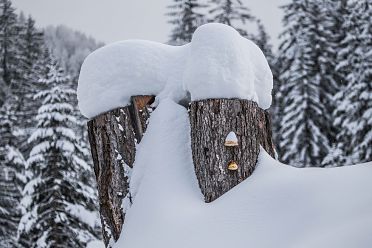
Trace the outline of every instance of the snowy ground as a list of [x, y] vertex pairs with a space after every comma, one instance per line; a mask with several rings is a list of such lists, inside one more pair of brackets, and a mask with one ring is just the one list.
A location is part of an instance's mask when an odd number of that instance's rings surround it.
[[93, 241], [89, 243], [88, 243], [86, 248], [105, 248], [105, 246], [103, 242], [101, 241]]
[[131, 185], [134, 192], [134, 203], [127, 213], [126, 222], [121, 236], [115, 248], [199, 248], [203, 247], [224, 248], [228, 247], [241, 248], [251, 247], [260, 248], [294, 248], [304, 247], [312, 248], [349, 247], [368, 248], [372, 247], [372, 163], [328, 169], [314, 168], [299, 169], [284, 165], [274, 160], [261, 150], [258, 166], [252, 176], [212, 203], [204, 203], [193, 168], [189, 134], [190, 130], [187, 110], [170, 100], [163, 100], [151, 117], [149, 127], [139, 147], [136, 159]]

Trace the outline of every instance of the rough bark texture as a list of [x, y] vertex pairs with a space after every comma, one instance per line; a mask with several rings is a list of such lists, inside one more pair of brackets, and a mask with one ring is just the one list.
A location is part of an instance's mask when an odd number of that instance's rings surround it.
[[[190, 110], [190, 115], [192, 148], [192, 152], [196, 175], [198, 179], [201, 190], [205, 197], [205, 202], [211, 202], [238, 184], [251, 175], [255, 168], [259, 152], [260, 145], [274, 158], [274, 148], [272, 140], [271, 126], [269, 113], [258, 107], [257, 103], [248, 100], [232, 99], [209, 99], [207, 100], [195, 101], [191, 103]], [[237, 135], [239, 146], [231, 147], [226, 147], [224, 144], [226, 136], [230, 131], [234, 131]], [[238, 170], [234, 171], [227, 170], [229, 161], [235, 161], [238, 165]]]
[[108, 246], [110, 239], [117, 240], [120, 235], [125, 216], [122, 206], [123, 199], [126, 197], [130, 200], [128, 174], [132, 167], [135, 157], [135, 149], [136, 143], [140, 141], [147, 125], [147, 120], [150, 114], [147, 104], [152, 101], [153, 97], [149, 96], [137, 96], [132, 98], [132, 104], [126, 107], [118, 108], [102, 114], [94, 118], [88, 122], [88, 132], [97, 183], [103, 236], [106, 247]]

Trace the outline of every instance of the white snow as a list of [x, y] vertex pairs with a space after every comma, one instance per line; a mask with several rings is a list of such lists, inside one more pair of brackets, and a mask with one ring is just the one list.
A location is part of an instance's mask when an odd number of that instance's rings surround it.
[[82, 66], [79, 78], [79, 83], [77, 92], [78, 96], [80, 110], [86, 117], [91, 117], [114, 108], [128, 105], [131, 96], [138, 95], [156, 95], [161, 92], [167, 82], [173, 66], [180, 58], [177, 59], [179, 50], [175, 47], [170, 46], [154, 42], [139, 40], [128, 40], [111, 44], [101, 48], [90, 54], [85, 60]]
[[75, 204], [71, 204], [66, 202], [66, 211], [77, 218], [82, 222], [87, 224], [88, 225], [93, 229], [99, 225], [99, 217], [97, 212], [95, 211], [90, 211], [88, 210], [83, 206]]
[[262, 52], [254, 43], [240, 36], [236, 30], [224, 24], [205, 24], [196, 30], [190, 44], [182, 46], [172, 46], [149, 41], [135, 40], [129, 40], [115, 43], [96, 50], [86, 58], [81, 69], [79, 80], [78, 91], [79, 106], [82, 113], [89, 118], [114, 108], [128, 105], [132, 95], [157, 95], [157, 101], [167, 98], [171, 98], [177, 102], [187, 99], [196, 100], [212, 98], [238, 98], [256, 101], [260, 107], [265, 109], [269, 108], [271, 103], [272, 73]]
[[86, 248], [105, 248], [105, 246], [103, 242], [102, 241], [94, 240], [96, 241], [92, 241], [88, 243]]
[[191, 94], [191, 100], [198, 100], [212, 98], [237, 98], [253, 100], [257, 102], [261, 108], [268, 109], [271, 104], [271, 92], [273, 84], [271, 71], [267, 62], [261, 50], [251, 41], [243, 37], [234, 29], [228, 26], [220, 24], [208, 24], [200, 27], [195, 31], [191, 41], [188, 62], [186, 66], [183, 80], [185, 87]]
[[200, 248], [204, 247], [223, 248], [229, 247], [240, 248], [252, 247], [259, 248], [327, 248], [331, 247], [344, 248], [354, 247], [363, 248], [372, 247], [372, 191], [372, 163], [326, 169], [318, 168], [299, 169], [282, 164], [270, 157], [265, 151], [261, 151], [257, 168], [250, 177], [212, 203], [205, 204], [199, 189], [192, 162], [190, 140], [190, 130], [187, 110], [171, 100], [163, 100], [152, 114], [147, 131], [139, 145], [130, 185], [134, 198], [134, 203], [127, 213], [122, 235], [114, 247], [119, 248], [129, 247], [134, 248], [150, 247], [155, 248]]

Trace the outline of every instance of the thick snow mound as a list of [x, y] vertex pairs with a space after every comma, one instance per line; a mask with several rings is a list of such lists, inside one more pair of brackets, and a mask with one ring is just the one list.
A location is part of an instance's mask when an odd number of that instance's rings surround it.
[[185, 70], [184, 79], [185, 88], [191, 93], [191, 100], [199, 100], [209, 98], [237, 98], [253, 100], [257, 102], [259, 106], [265, 109], [269, 108], [271, 104], [272, 74], [267, 62], [261, 50], [251, 41], [244, 38], [234, 29], [226, 25], [216, 24], [209, 24], [199, 27], [194, 33], [190, 47], [190, 54], [187, 65]]
[[180, 101], [191, 96], [191, 100], [197, 100], [211, 98], [238, 98], [256, 101], [260, 107], [265, 109], [269, 108], [271, 103], [272, 73], [262, 52], [254, 43], [240, 36], [236, 30], [224, 24], [206, 24], [196, 30], [191, 43], [183, 46], [172, 46], [149, 41], [131, 40], [111, 44], [97, 50], [86, 58], [81, 69], [78, 88], [78, 97], [80, 110], [86, 117], [90, 118], [113, 108], [127, 106], [132, 95], [156, 95], [158, 101], [165, 98], [170, 98], [176, 101]]
[[253, 175], [212, 203], [204, 203], [193, 168], [189, 133], [190, 129], [187, 111], [172, 101], [162, 101], [151, 117], [149, 126], [139, 148], [131, 182], [134, 192], [134, 203], [127, 213], [122, 234], [115, 247], [120, 248], [128, 247], [135, 248], [149, 247], [154, 248], [200, 248], [204, 247], [223, 248], [229, 247], [240, 248], [252, 247], [259, 248], [309, 248], [350, 247], [367, 248], [372, 247], [372, 194], [370, 190], [372, 186], [372, 163], [328, 169], [314, 168], [299, 169], [284, 165], [274, 160], [262, 150], [259, 159], [259, 164]]
[[167, 82], [168, 74], [164, 73], [168, 68], [172, 68], [177, 54], [175, 47], [170, 46], [154, 42], [138, 40], [129, 40], [111, 44], [95, 51], [86, 58], [82, 66], [79, 78], [78, 93], [79, 106], [82, 113], [87, 117], [91, 117], [114, 108], [128, 105], [131, 96], [138, 95], [158, 95]]

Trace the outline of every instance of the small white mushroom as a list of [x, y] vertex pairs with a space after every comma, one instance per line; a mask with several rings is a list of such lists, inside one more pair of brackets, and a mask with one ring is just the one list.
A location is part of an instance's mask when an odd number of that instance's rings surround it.
[[231, 131], [227, 136], [225, 140], [225, 146], [238, 146], [238, 140], [236, 135], [235, 132]]

